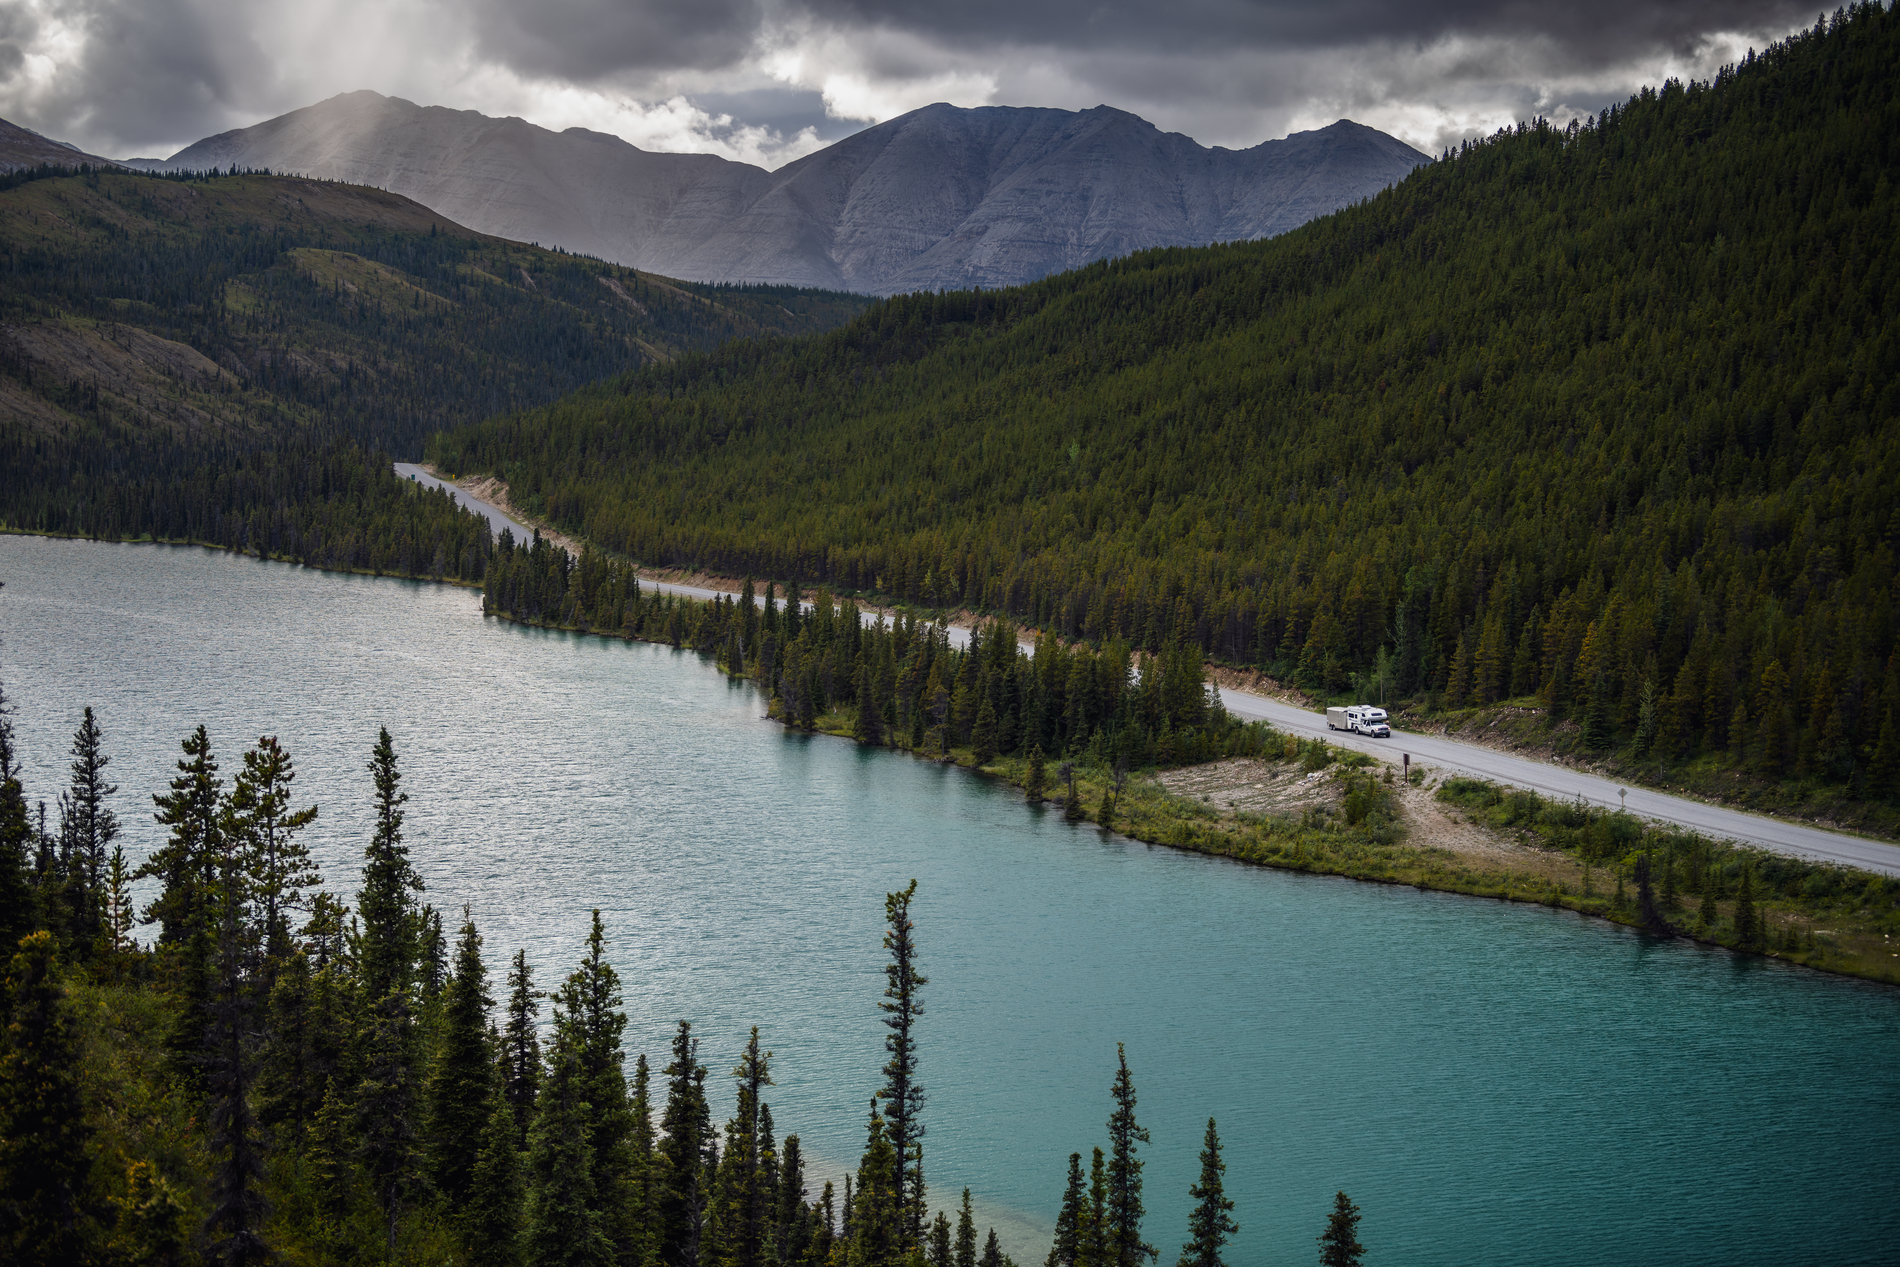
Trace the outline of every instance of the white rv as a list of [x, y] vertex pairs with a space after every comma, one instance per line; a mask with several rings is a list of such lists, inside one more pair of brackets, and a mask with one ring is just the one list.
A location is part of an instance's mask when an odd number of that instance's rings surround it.
[[1391, 734], [1386, 711], [1382, 708], [1370, 705], [1360, 705], [1342, 710], [1347, 716], [1347, 728], [1370, 737], [1386, 738]]

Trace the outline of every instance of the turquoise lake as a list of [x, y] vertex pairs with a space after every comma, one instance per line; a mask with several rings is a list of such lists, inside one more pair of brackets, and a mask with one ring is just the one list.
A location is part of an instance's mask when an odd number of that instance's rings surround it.
[[715, 1082], [735, 1063], [750, 1024], [774, 1052], [773, 1116], [837, 1174], [857, 1157], [881, 1062], [882, 897], [914, 878], [925, 993], [926, 1172], [933, 1206], [950, 1206], [965, 1185], [1022, 1267], [1041, 1264], [1070, 1153], [1104, 1143], [1116, 1041], [1125, 1042], [1147, 1128], [1147, 1234], [1168, 1266], [1178, 1254], [1205, 1120], [1218, 1117], [1240, 1232], [1231, 1265], [1309, 1264], [1334, 1191], [1352, 1194], [1370, 1264], [1893, 1263], [1900, 1213], [1887, 1184], [1900, 1158], [1900, 992], [1635, 934], [1565, 912], [1264, 870], [1137, 844], [1028, 808], [1017, 794], [965, 773], [762, 721], [764, 699], [688, 652], [517, 628], [482, 617], [475, 592], [409, 582], [333, 575], [203, 550], [0, 537], [0, 674], [16, 706], [31, 800], [55, 798], [81, 707], [93, 706], [104, 728], [128, 854], [141, 858], [160, 838], [149, 812], [191, 727], [205, 723], [228, 772], [257, 735], [276, 734], [298, 762], [300, 801], [322, 806], [309, 837], [332, 887], [351, 897], [369, 824], [366, 761], [379, 724], [393, 732], [410, 794], [406, 835], [431, 900], [450, 920], [471, 903], [491, 970], [525, 946], [544, 986], [568, 972], [598, 906], [626, 989], [627, 1045], [661, 1065], [676, 1020], [692, 1018]]

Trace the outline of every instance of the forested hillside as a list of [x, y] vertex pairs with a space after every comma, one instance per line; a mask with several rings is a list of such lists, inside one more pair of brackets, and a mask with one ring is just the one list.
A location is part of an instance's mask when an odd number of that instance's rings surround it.
[[458, 472], [502, 475], [516, 502], [602, 547], [646, 562], [806, 580], [909, 602], [1001, 612], [1065, 636], [1158, 648], [1181, 626], [1214, 658], [1262, 666], [1324, 692], [1381, 679], [1394, 695], [1437, 710], [1513, 698], [1580, 725], [1585, 744], [1634, 756], [1694, 757], [1861, 794], [1894, 795], [1900, 770], [1900, 682], [1894, 670], [1900, 507], [1900, 206], [1893, 187], [1900, 123], [1900, 17], [1869, 4], [1841, 14], [1702, 83], [1663, 85], [1578, 126], [1529, 123], [1448, 155], [1387, 193], [1270, 242], [1144, 253], [1012, 291], [899, 297], [820, 338], [743, 344], [645, 369], [544, 408], [492, 419], [432, 442], [431, 457]]
[[[327, 516], [307, 496], [345, 466], [374, 499], [396, 495], [382, 450], [412, 457], [429, 433], [504, 409], [532, 406], [642, 363], [752, 335], [822, 330], [863, 309], [861, 298], [815, 292], [683, 285], [583, 258], [472, 234], [407, 199], [370, 189], [253, 173], [182, 178], [44, 167], [0, 177], [0, 241], [7, 281], [0, 291], [0, 525], [100, 536], [195, 539], [304, 556], [301, 538]], [[353, 509], [344, 528], [365, 540], [396, 530]], [[428, 543], [382, 553], [419, 555], [418, 572], [435, 557], [434, 533]], [[373, 567], [367, 545], [338, 565]], [[285, 527], [251, 521], [273, 514]]]

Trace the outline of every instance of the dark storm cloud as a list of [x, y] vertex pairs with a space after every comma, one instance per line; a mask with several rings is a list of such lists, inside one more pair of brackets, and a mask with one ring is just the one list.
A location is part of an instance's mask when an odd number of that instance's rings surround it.
[[1103, 3], [1087, 0], [799, 0], [803, 10], [842, 27], [878, 27], [906, 31], [963, 45], [1031, 43], [1078, 48], [1148, 48], [1160, 51], [1252, 48], [1261, 51], [1340, 49], [1368, 43], [1424, 43], [1448, 36], [1550, 40], [1561, 49], [1561, 69], [1587, 69], [1614, 64], [1652, 50], [1692, 53], [1707, 32], [1792, 27], [1813, 16], [1812, 0], [1607, 0], [1588, 4], [1502, 0], [1345, 0], [1339, 3], [1283, 0], [1175, 0], [1169, 3]]
[[683, 69], [716, 69], [732, 65], [751, 49], [763, 17], [757, 0], [661, 0], [657, 3], [634, 0], [477, 0], [470, 7], [480, 52], [522, 73], [586, 80], [617, 72]]
[[[87, 36], [84, 58], [62, 67], [50, 90], [37, 99], [40, 117], [32, 126], [46, 134], [63, 137], [76, 130], [90, 138], [117, 140], [190, 133], [244, 96], [248, 74], [266, 66], [266, 56], [248, 39], [241, 22], [226, 23], [183, 0], [92, 0], [60, 9], [62, 16], [81, 16]], [[9, 85], [21, 72], [20, 59], [7, 59], [10, 64], [0, 65], [0, 85]], [[36, 35], [31, 17], [15, 8], [9, 26], [23, 27], [22, 36]]]

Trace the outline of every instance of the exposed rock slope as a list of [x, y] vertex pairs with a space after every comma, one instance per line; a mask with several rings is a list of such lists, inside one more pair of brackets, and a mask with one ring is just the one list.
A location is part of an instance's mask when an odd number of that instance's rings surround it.
[[167, 160], [136, 160], [142, 165], [186, 168], [259, 167], [378, 186], [416, 199], [458, 222], [498, 236], [553, 245], [676, 277], [830, 287], [882, 294], [943, 287], [1004, 286], [1149, 246], [1196, 245], [1279, 233], [1390, 185], [1426, 159], [1393, 137], [1347, 121], [1241, 151], [1209, 149], [1108, 106], [1077, 112], [1043, 108], [930, 106], [863, 131], [773, 172], [711, 156], [646, 152], [612, 136], [575, 128], [558, 134], [527, 123], [356, 92], [197, 143]]

